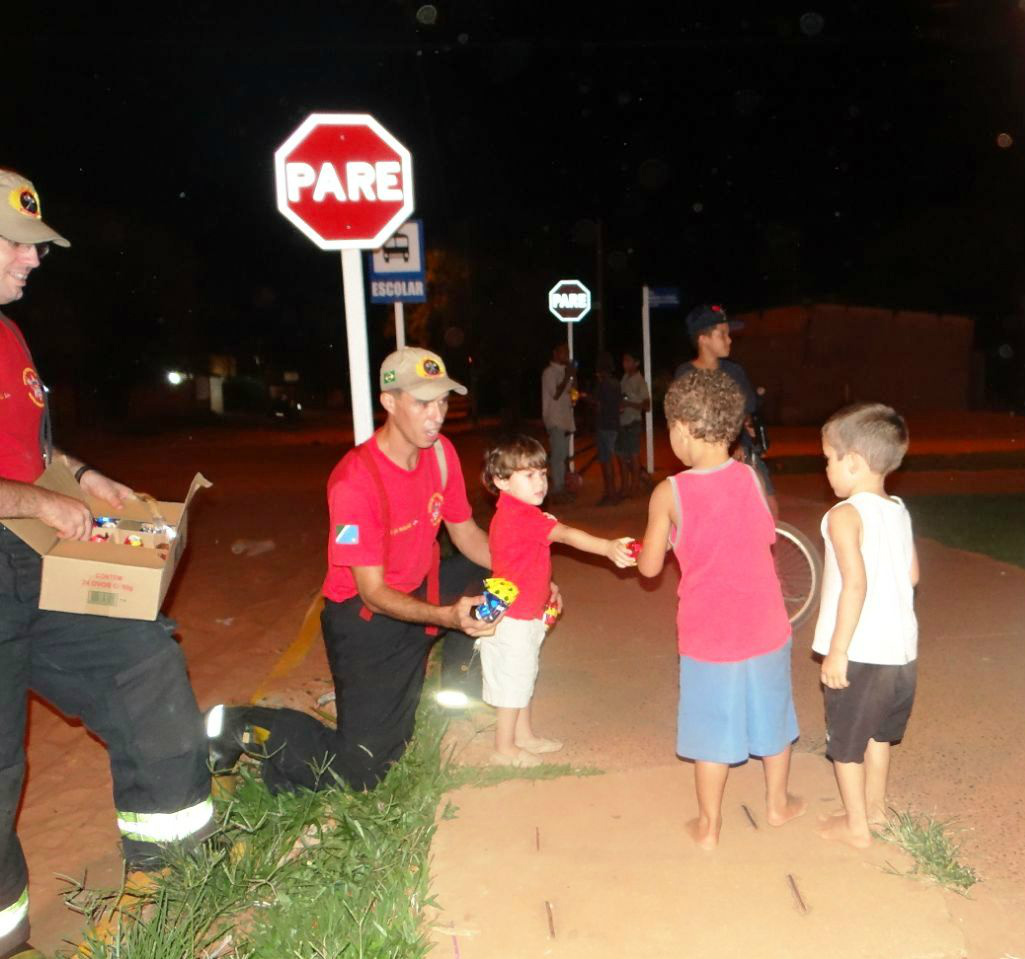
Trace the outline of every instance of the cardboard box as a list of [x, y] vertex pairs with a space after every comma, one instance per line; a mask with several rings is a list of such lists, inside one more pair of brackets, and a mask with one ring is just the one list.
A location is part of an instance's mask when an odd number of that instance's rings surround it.
[[144, 545], [130, 546], [118, 541], [125, 535], [115, 533], [108, 542], [88, 542], [60, 540], [53, 529], [36, 519], [2, 519], [5, 525], [42, 556], [41, 609], [121, 618], [154, 620], [157, 616], [186, 545], [188, 509], [196, 491], [213, 485], [200, 474], [196, 473], [183, 503], [138, 499], [129, 501], [119, 510], [86, 495], [63, 462], [53, 462], [35, 484], [85, 502], [95, 516], [108, 516], [126, 520], [133, 528], [143, 524], [152, 525], [157, 513], [174, 531], [173, 535], [152, 532], [138, 533]]

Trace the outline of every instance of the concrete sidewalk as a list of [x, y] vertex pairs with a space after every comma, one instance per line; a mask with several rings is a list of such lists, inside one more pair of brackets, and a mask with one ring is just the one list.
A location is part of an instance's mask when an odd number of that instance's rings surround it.
[[430, 926], [438, 959], [618, 959], [643, 956], [647, 959], [864, 959], [961, 959], [965, 940], [939, 889], [886, 873], [887, 861], [906, 869], [906, 857], [894, 847], [877, 847], [867, 854], [819, 839], [814, 832], [816, 814], [836, 809], [835, 788], [829, 764], [821, 756], [796, 755], [791, 779], [795, 790], [809, 800], [809, 814], [776, 830], [764, 822], [762, 766], [756, 761], [730, 771], [721, 846], [714, 854], [698, 851], [681, 827], [696, 812], [691, 765], [685, 763], [594, 777], [507, 783], [492, 789], [464, 789], [447, 798], [459, 809], [455, 819], [441, 822], [433, 847], [434, 892], [442, 910]]

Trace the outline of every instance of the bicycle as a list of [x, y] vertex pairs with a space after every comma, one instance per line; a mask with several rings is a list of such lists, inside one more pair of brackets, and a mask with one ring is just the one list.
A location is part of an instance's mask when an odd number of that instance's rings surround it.
[[[823, 565], [822, 558], [810, 539], [792, 524], [776, 520], [776, 542], [773, 548], [774, 560], [789, 620], [794, 629], [798, 628], [816, 608], [821, 588]], [[749, 432], [752, 442], [746, 451], [745, 461], [758, 471], [769, 472], [763, 456], [770, 445], [764, 420], [756, 413], [751, 415]]]
[[773, 547], [773, 556], [791, 626], [796, 629], [808, 618], [817, 606], [821, 588], [823, 565], [822, 559], [809, 538], [794, 526], [786, 522], [776, 521], [776, 542]]

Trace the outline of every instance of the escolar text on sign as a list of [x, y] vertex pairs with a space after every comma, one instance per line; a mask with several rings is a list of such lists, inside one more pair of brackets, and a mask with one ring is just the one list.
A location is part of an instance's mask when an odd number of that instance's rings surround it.
[[402, 165], [396, 161], [379, 161], [373, 164], [365, 161], [349, 161], [344, 166], [344, 183], [333, 163], [324, 162], [318, 171], [310, 164], [303, 162], [289, 162], [285, 164], [285, 176], [288, 202], [299, 202], [303, 192], [313, 186], [312, 199], [316, 202], [322, 202], [329, 196], [340, 202], [358, 202], [362, 200], [373, 202], [402, 202], [404, 195], [398, 179]]
[[425, 296], [424, 281], [372, 281], [371, 286], [371, 295], [375, 297], [408, 296]]

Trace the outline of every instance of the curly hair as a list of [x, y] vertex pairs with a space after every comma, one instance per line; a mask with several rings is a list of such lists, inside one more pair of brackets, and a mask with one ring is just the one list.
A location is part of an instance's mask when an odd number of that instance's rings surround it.
[[905, 420], [894, 409], [884, 404], [864, 402], [844, 407], [829, 418], [822, 428], [822, 438], [842, 457], [851, 451], [860, 454], [873, 472], [884, 476], [899, 468], [908, 447], [909, 435]]
[[485, 453], [481, 477], [484, 485], [492, 494], [498, 495], [499, 491], [494, 482], [495, 478], [507, 480], [515, 470], [527, 469], [541, 469], [546, 467], [548, 457], [542, 444], [532, 437], [520, 434], [501, 439]]
[[730, 444], [738, 435], [744, 419], [744, 397], [739, 385], [723, 370], [694, 369], [673, 381], [666, 393], [664, 407], [667, 422], [671, 427], [674, 422], [683, 422], [694, 438], [717, 444]]

